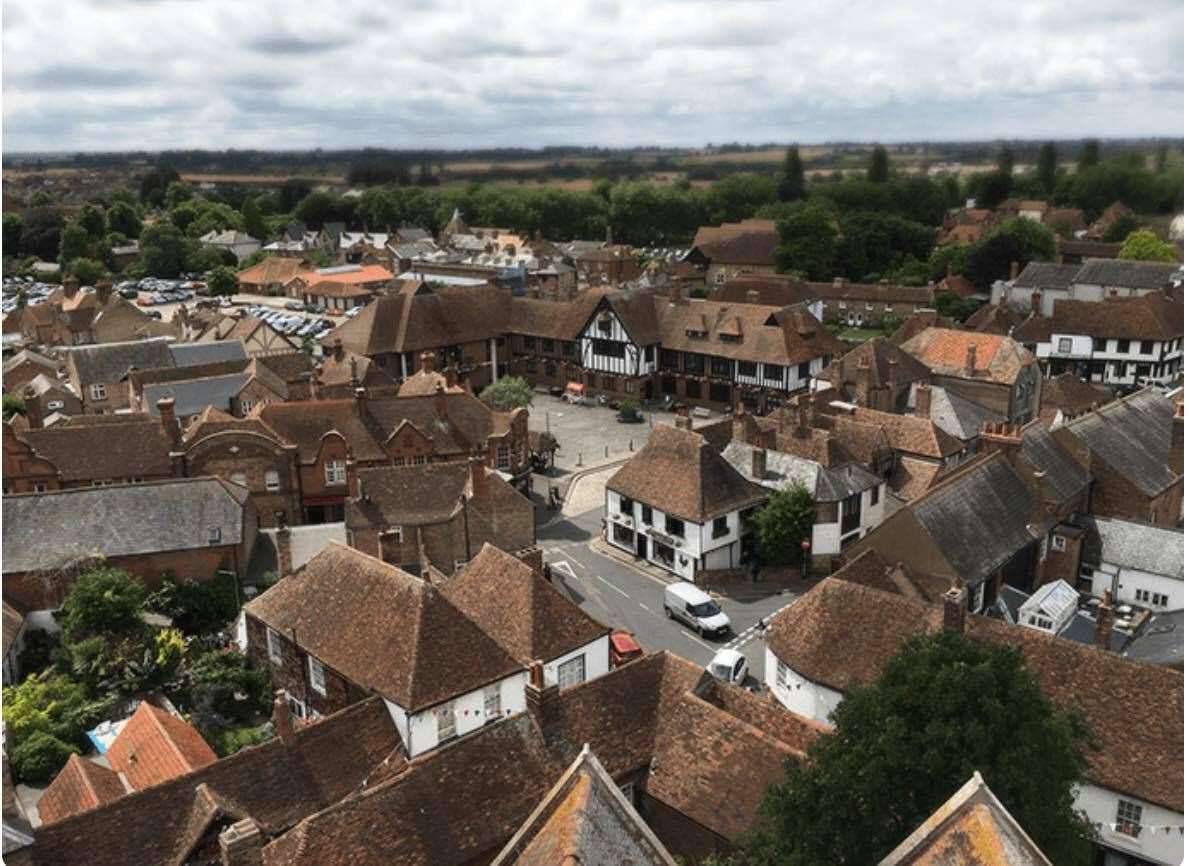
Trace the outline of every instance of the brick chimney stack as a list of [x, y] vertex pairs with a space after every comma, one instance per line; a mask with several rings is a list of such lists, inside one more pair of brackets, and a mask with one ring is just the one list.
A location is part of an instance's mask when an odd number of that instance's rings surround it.
[[[110, 280], [104, 279], [97, 282], [96, 287], [96, 298], [100, 306], [106, 305], [110, 299], [113, 287]], [[182, 309], [186, 309], [183, 305]]]
[[341, 338], [336, 338], [333, 344], [333, 356], [336, 361], [341, 361], [345, 353], [344, 350]]
[[685, 407], [681, 407], [677, 412], [675, 420], [675, 426], [679, 429], [690, 431], [692, 428], [692, 421], [689, 415], [689, 410]]
[[543, 664], [539, 659], [530, 664], [528, 683], [526, 687], [526, 709], [533, 717], [547, 742], [555, 731], [560, 720], [560, 705], [559, 686], [555, 683], [551, 685], [545, 685]]
[[973, 343], [969, 343], [967, 348], [965, 362], [965, 375], [968, 377], [973, 377], [976, 369], [977, 345]]
[[291, 540], [291, 531], [286, 521], [282, 519], [277, 528], [275, 540], [277, 551], [278, 580], [291, 574], [293, 570]]
[[287, 698], [284, 690], [276, 690], [272, 713], [272, 720], [274, 732], [281, 740], [285, 746], [291, 746], [295, 740], [295, 733]]
[[1175, 407], [1175, 412], [1173, 420], [1169, 459], [1169, 467], [1176, 475], [1183, 475], [1184, 455], [1184, 400], [1177, 400]]
[[180, 426], [175, 414], [175, 403], [174, 398], [160, 398], [156, 404], [161, 420], [162, 426], [169, 442], [172, 450], [179, 450], [181, 442], [181, 433]]
[[1097, 610], [1096, 617], [1095, 644], [1100, 648], [1109, 651], [1111, 647], [1111, 635], [1113, 630], [1114, 610], [1110, 591], [1106, 590]]
[[428, 351], [420, 353], [419, 359], [422, 373], [428, 374], [433, 372], [435, 368], [435, 357], [433, 353]]
[[965, 618], [967, 602], [967, 590], [956, 578], [953, 584], [943, 595], [943, 630], [963, 635], [965, 628]]
[[233, 824], [219, 834], [220, 866], [259, 866], [263, 861], [263, 848], [265, 839], [259, 827], [252, 818], [246, 818]]
[[678, 304], [681, 300], [681, 287], [679, 283], [674, 281], [669, 284], [668, 294], [669, 300], [671, 304]]
[[758, 444], [752, 449], [752, 475], [757, 479], [763, 479], [766, 473], [766, 449]]
[[748, 443], [755, 441], [756, 429], [756, 423], [754, 417], [747, 413], [741, 402], [736, 405], [734, 415], [732, 419], [732, 440]]
[[994, 423], [985, 422], [979, 434], [977, 449], [978, 453], [988, 453], [997, 450], [1002, 451], [1014, 464], [1016, 456], [1022, 445], [1021, 431], [1018, 426], [1005, 422]]
[[73, 275], [68, 275], [62, 282], [64, 296], [68, 299], [72, 299], [78, 294], [80, 287], [80, 281]]
[[434, 394], [434, 400], [435, 412], [438, 418], [444, 420], [448, 417], [446, 393], [443, 384], [439, 382], [436, 386]]
[[484, 460], [480, 454], [473, 454], [469, 459], [469, 464], [471, 487], [471, 492], [473, 497], [481, 497], [485, 495], [487, 491], [488, 481]]
[[931, 388], [928, 384], [920, 383], [915, 386], [915, 415], [924, 418], [931, 418]]

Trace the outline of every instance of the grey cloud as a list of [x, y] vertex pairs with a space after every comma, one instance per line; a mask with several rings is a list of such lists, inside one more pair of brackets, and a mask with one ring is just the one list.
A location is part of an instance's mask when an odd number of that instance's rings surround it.
[[82, 89], [123, 90], [147, 85], [153, 81], [155, 77], [146, 70], [102, 66], [104, 65], [87, 66], [71, 64], [50, 64], [24, 76], [17, 74], [18, 80], [22, 80], [32, 87], [54, 90], [63, 89]]
[[309, 38], [296, 35], [278, 34], [266, 34], [248, 39], [245, 43], [245, 47], [252, 51], [268, 54], [289, 55], [312, 55], [325, 53], [336, 50], [346, 44], [346, 40], [334, 40]]

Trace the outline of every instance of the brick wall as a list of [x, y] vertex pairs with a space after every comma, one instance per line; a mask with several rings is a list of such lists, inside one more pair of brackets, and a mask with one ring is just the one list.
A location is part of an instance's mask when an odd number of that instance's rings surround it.
[[699, 863], [712, 854], [719, 853], [727, 854], [735, 851], [735, 847], [721, 837], [672, 808], [642, 792], [636, 794], [637, 811], [678, 862]]
[[[251, 436], [227, 436], [202, 440], [185, 455], [186, 474], [190, 477], [213, 476], [232, 482], [232, 476], [242, 474], [252, 495], [247, 507], [257, 516], [259, 525], [270, 527], [277, 525], [276, 512], [283, 511], [291, 526], [302, 523], [296, 461], [290, 454], [259, 437]], [[270, 471], [277, 472], [279, 489], [275, 491], [268, 490], [266, 474]]]
[[284, 690], [321, 714], [326, 715], [351, 705], [367, 697], [367, 693], [323, 662], [326, 696], [321, 695], [309, 685], [309, 670], [308, 655], [287, 634], [278, 634], [281, 653], [281, 664], [270, 661], [267, 648], [266, 625], [246, 613], [248, 656], [253, 666], [269, 672], [274, 688]]

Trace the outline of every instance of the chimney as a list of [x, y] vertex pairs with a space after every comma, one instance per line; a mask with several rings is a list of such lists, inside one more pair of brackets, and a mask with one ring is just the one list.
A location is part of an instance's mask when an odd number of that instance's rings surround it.
[[669, 300], [671, 304], [678, 304], [681, 299], [681, 289], [680, 284], [675, 281], [670, 284], [668, 291]]
[[233, 824], [219, 834], [220, 866], [258, 866], [263, 863], [263, 848], [265, 840], [260, 828], [252, 818], [246, 818]]
[[473, 454], [469, 459], [469, 465], [472, 497], [480, 498], [486, 494], [488, 482], [485, 464], [483, 458], [477, 454]]
[[1100, 648], [1110, 652], [1111, 646], [1111, 637], [1113, 628], [1114, 612], [1110, 590], [1105, 590], [1096, 614], [1095, 644]]
[[428, 374], [433, 372], [435, 368], [435, 358], [434, 353], [427, 351], [421, 353], [419, 357], [422, 373]]
[[955, 578], [953, 585], [943, 595], [943, 630], [963, 635], [965, 628], [965, 616], [967, 604], [967, 595], [966, 588]]
[[1019, 271], [1019, 261], [1012, 261], [1010, 265], [1010, 275], [1009, 279], [1013, 281], [1017, 278]]
[[687, 430], [692, 430], [692, 422], [689, 413], [688, 408], [682, 407], [676, 411], [675, 425], [678, 429]]
[[833, 286], [839, 288], [845, 286], [845, 279], [839, 276], [833, 277]]
[[1047, 473], [1041, 470], [1034, 470], [1031, 474], [1031, 483], [1033, 495], [1033, 499], [1030, 511], [1030, 522], [1044, 532], [1047, 515], [1044, 484]]
[[367, 410], [367, 389], [361, 386], [356, 386], [353, 391], [358, 414], [362, 418], [366, 416]]
[[341, 361], [344, 355], [344, 351], [341, 338], [335, 338], [333, 345], [333, 356], [336, 361]]
[[1183, 475], [1184, 449], [1184, 400], [1177, 400], [1175, 407], [1175, 412], [1173, 420], [1169, 459], [1169, 468], [1178, 476]]
[[291, 715], [286, 695], [284, 690], [276, 690], [272, 713], [272, 720], [274, 732], [281, 740], [284, 746], [291, 746], [296, 739]]
[[931, 388], [928, 384], [920, 383], [915, 388], [916, 405], [915, 406], [915, 415], [924, 418], [931, 418]]
[[[1041, 315], [1041, 310], [1042, 294], [1038, 291], [1034, 291], [1031, 295], [1031, 309], [1033, 314], [1037, 315]], [[1006, 292], [1002, 298], [1006, 299]]]
[[754, 418], [746, 412], [741, 402], [737, 404], [732, 423], [732, 440], [748, 443], [754, 441], [756, 432], [756, 423]]
[[[104, 279], [96, 283], [96, 295], [98, 303], [102, 306], [107, 304], [110, 299], [112, 292], [112, 283], [108, 280]], [[182, 309], [185, 309], [184, 304]]]
[[746, 303], [755, 305], [760, 303], [760, 293], [754, 289], [749, 289], [746, 293]]
[[971, 342], [967, 347], [965, 363], [965, 375], [968, 377], [973, 377], [976, 369], [977, 345]]
[[1003, 451], [1010, 461], [1015, 462], [1016, 456], [1022, 444], [1022, 439], [1019, 427], [1006, 422], [995, 423], [985, 422], [979, 434], [977, 449], [978, 453], [986, 453], [998, 450]]
[[278, 579], [283, 578], [291, 574], [293, 570], [290, 529], [286, 521], [282, 520], [278, 524], [275, 539], [277, 554]]
[[446, 393], [443, 384], [439, 382], [435, 387], [434, 400], [435, 412], [438, 418], [444, 420], [448, 417]]
[[755, 446], [752, 451], [752, 474], [754, 478], [761, 479], [766, 475], [766, 449], [760, 446]]
[[181, 437], [180, 426], [175, 414], [175, 403], [174, 398], [160, 398], [156, 404], [161, 420], [162, 426], [172, 449], [177, 451], [180, 447]]
[[78, 294], [80, 287], [79, 280], [73, 275], [68, 275], [63, 282], [63, 290], [64, 294], [67, 299], [72, 299]]
[[556, 683], [545, 686], [543, 662], [536, 660], [529, 667], [529, 681], [526, 687], [526, 708], [536, 722], [547, 742], [551, 739], [560, 719], [560, 708], [559, 687]]

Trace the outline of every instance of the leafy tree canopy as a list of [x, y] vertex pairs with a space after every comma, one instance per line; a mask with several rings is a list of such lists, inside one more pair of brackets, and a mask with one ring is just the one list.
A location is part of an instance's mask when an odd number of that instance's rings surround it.
[[777, 191], [779, 200], [785, 202], [799, 200], [805, 196], [805, 180], [803, 167], [798, 147], [792, 146], [786, 152], [784, 167], [780, 182]]
[[869, 166], [867, 170], [867, 180], [877, 183], [882, 183], [887, 181], [890, 176], [890, 165], [888, 153], [882, 145], [876, 145], [871, 155]]
[[838, 242], [838, 229], [834, 215], [829, 206], [818, 200], [795, 202], [789, 209], [788, 215], [778, 221], [777, 226], [780, 237], [780, 243], [776, 251], [776, 262], [780, 271], [798, 273], [811, 280], [824, 281], [833, 278]]
[[147, 593], [144, 584], [137, 578], [125, 571], [104, 565], [83, 573], [76, 579], [62, 606], [61, 621], [67, 639], [72, 641], [96, 635], [118, 634], [139, 630], [142, 624], [141, 618]]
[[225, 265], [220, 265], [210, 271], [206, 279], [207, 287], [212, 296], [230, 296], [235, 294], [238, 284], [237, 274], [234, 269]]
[[800, 562], [803, 556], [802, 541], [810, 538], [815, 515], [815, 508], [812, 495], [804, 486], [792, 485], [774, 493], [765, 505], [754, 514], [752, 519], [761, 558], [765, 563], [773, 565], [786, 565]]
[[1174, 262], [1178, 260], [1177, 251], [1173, 244], [1161, 241], [1151, 230], [1142, 229], [1130, 233], [1124, 242], [1119, 254], [1119, 259], [1167, 262]]
[[169, 223], [157, 223], [143, 230], [140, 241], [141, 262], [147, 274], [158, 277], [167, 278], [176, 277], [182, 271], [186, 252], [185, 240], [177, 227]]
[[529, 406], [533, 399], [533, 391], [531, 386], [523, 377], [506, 376], [485, 388], [480, 395], [481, 400], [494, 408], [502, 410], [509, 410]]
[[1021, 270], [1030, 260], [1051, 261], [1056, 257], [1056, 245], [1054, 236], [1048, 228], [1034, 220], [1014, 218], [1004, 221], [969, 251], [964, 274], [979, 288], [988, 289], [995, 280], [1009, 278], [1012, 262], [1017, 263]]

